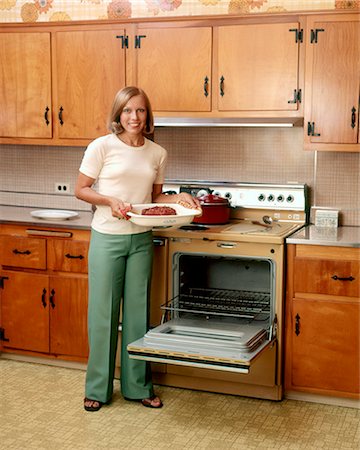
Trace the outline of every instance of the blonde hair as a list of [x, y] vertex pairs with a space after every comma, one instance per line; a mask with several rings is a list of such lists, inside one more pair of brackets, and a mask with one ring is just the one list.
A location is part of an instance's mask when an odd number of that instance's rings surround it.
[[108, 121], [108, 129], [115, 134], [121, 134], [124, 130], [120, 122], [120, 116], [124, 108], [131, 98], [140, 95], [144, 98], [147, 114], [145, 127], [142, 133], [145, 135], [152, 135], [154, 131], [154, 122], [152, 110], [150, 102], [145, 92], [140, 88], [133, 86], [129, 86], [124, 88], [117, 92], [114, 99]]

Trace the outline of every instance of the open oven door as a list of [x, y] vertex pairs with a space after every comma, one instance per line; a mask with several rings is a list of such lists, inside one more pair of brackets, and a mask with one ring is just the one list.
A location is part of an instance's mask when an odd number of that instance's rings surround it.
[[234, 372], [246, 374], [250, 373], [252, 363], [267, 349], [273, 345], [275, 339], [269, 331], [256, 324], [247, 324], [225, 323], [221, 321], [212, 321], [193, 319], [172, 319], [151, 330], [142, 338], [128, 345], [127, 349], [131, 358], [155, 362]]

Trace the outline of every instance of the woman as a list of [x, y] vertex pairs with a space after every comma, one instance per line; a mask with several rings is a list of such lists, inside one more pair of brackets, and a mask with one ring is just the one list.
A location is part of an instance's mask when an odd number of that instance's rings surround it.
[[[200, 206], [198, 200], [185, 193], [170, 195], [162, 194], [167, 153], [165, 149], [146, 138], [154, 132], [153, 117], [150, 103], [144, 91], [136, 87], [126, 87], [117, 93], [113, 103], [108, 125], [112, 133], [95, 139], [86, 149], [80, 168], [75, 190], [76, 197], [97, 206], [93, 218], [89, 254], [89, 295], [88, 318], [89, 344], [90, 349], [86, 377], [84, 408], [88, 411], [96, 411], [112, 399], [120, 306], [122, 310], [121, 387], [121, 391], [125, 399], [140, 401], [145, 406], [159, 409], [162, 405], [160, 398], [154, 395], [149, 363], [128, 358], [127, 345], [145, 334], [148, 329], [148, 306], [153, 250], [151, 228], [140, 227], [127, 220], [133, 204], [157, 202], [173, 203], [184, 200], [194, 207]], [[97, 181], [98, 189], [92, 188]]]

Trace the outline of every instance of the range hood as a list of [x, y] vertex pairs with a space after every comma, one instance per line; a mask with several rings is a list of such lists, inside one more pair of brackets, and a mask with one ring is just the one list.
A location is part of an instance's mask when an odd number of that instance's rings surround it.
[[198, 117], [194, 118], [178, 117], [154, 117], [154, 125], [157, 127], [286, 127], [303, 126], [303, 118], [211, 118], [202, 118]]

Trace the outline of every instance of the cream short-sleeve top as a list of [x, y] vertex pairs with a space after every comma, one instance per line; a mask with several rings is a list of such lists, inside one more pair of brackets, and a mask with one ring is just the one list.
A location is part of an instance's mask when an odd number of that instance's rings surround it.
[[[151, 203], [153, 184], [164, 184], [164, 174], [167, 158], [167, 151], [159, 145], [145, 138], [144, 146], [138, 147], [133, 147], [124, 143], [114, 134], [109, 134], [98, 138], [91, 142], [85, 151], [79, 170], [85, 175], [96, 180], [97, 191], [101, 194], [118, 198], [125, 202], [136, 204]], [[112, 216], [110, 206], [98, 205], [94, 214], [91, 226], [96, 231], [107, 234], [134, 234], [148, 231], [152, 228], [138, 226], [127, 220], [120, 220]]]

